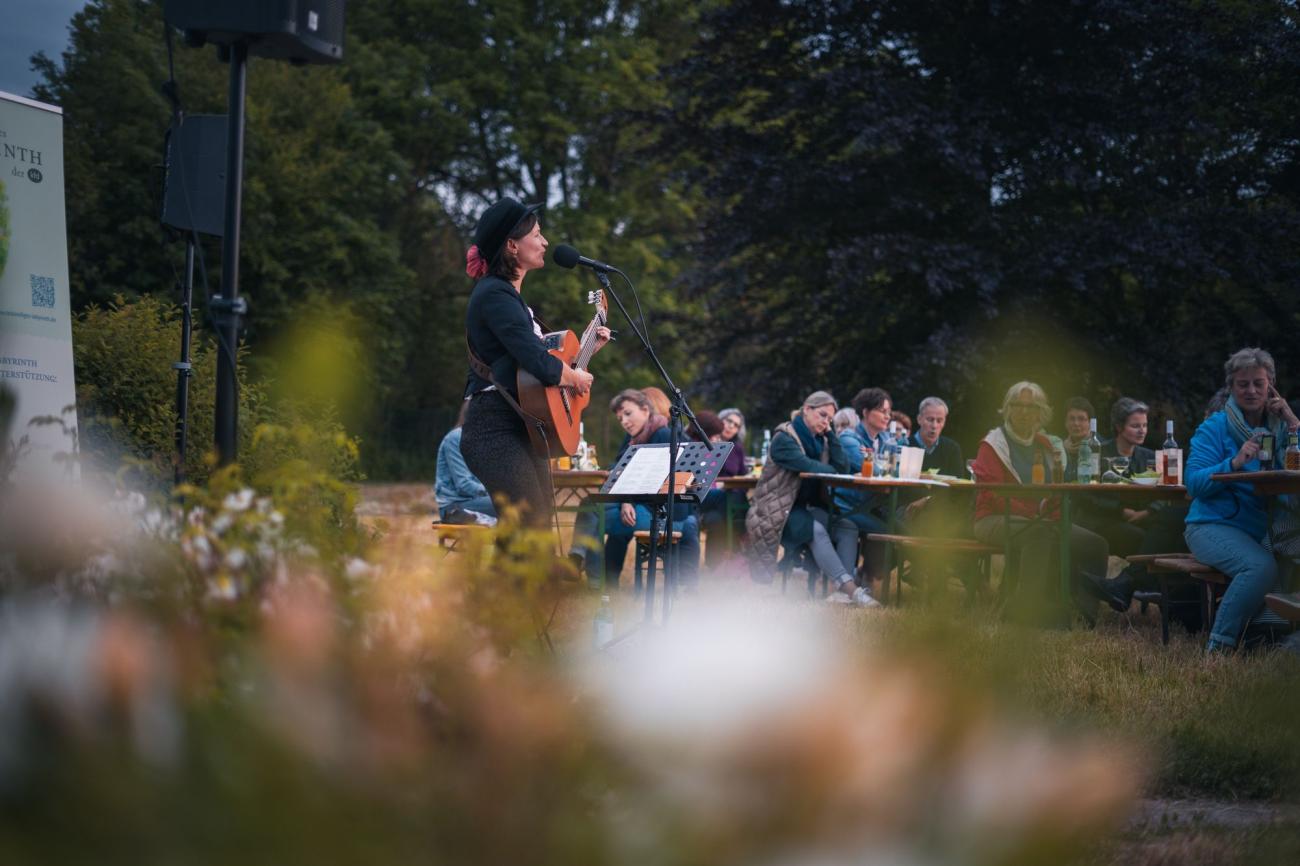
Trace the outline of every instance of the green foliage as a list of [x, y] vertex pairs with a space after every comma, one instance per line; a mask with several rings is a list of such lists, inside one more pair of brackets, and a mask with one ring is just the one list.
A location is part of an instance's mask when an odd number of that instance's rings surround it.
[[[676, 158], [657, 127], [668, 93], [656, 70], [690, 48], [695, 5], [677, 1], [626, 4], [568, 0], [541, 13], [522, 2], [494, 5], [407, 0], [349, 8], [346, 61], [338, 67], [295, 68], [254, 58], [249, 66], [247, 150], [240, 283], [251, 304], [248, 333], [250, 382], [281, 375], [274, 358], [299, 318], [351, 306], [370, 367], [361, 400], [344, 408], [346, 422], [366, 439], [365, 463], [371, 475], [432, 477], [436, 444], [455, 416], [466, 369], [461, 325], [469, 288], [462, 261], [473, 219], [485, 203], [507, 194], [548, 202], [545, 227], [553, 242], [585, 243], [635, 274], [668, 364], [684, 380], [694, 367], [680, 340], [696, 309], [680, 302], [674, 282], [683, 264], [671, 251], [688, 229], [696, 197], [668, 177], [661, 161]], [[158, 243], [158, 180], [142, 167], [157, 164], [170, 109], [157, 89], [168, 73], [159, 1], [94, 0], [71, 21], [71, 46], [60, 62], [37, 57], [45, 81], [35, 95], [64, 107], [68, 206], [73, 309], [139, 294], [164, 294], [182, 265], [182, 246]], [[225, 113], [226, 67], [177, 41], [174, 62], [186, 111]], [[590, 278], [542, 272], [529, 280], [529, 300], [556, 327], [580, 328], [591, 315], [581, 302]], [[654, 381], [637, 348], [627, 342], [595, 359], [598, 404], [624, 386]], [[215, 291], [220, 275], [218, 244], [203, 241], [207, 288]]]
[[1187, 426], [1216, 387], [1222, 358], [1241, 345], [1266, 344], [1286, 354], [1296, 311], [1281, 300], [1296, 280], [1299, 174], [1291, 119], [1300, 109], [1292, 81], [1300, 68], [1300, 35], [1295, 4], [1270, 0], [1237, 3], [1149, 2], [1075, 4], [1069, 11], [1038, 3], [850, 2], [740, 0], [703, 17], [696, 49], [673, 71], [677, 140], [698, 158], [692, 176], [707, 192], [690, 283], [707, 301], [713, 327], [697, 346], [707, 359], [702, 382], [713, 395], [743, 391], [764, 419], [778, 420], [812, 387], [828, 387], [845, 400], [864, 385], [885, 384], [905, 409], [930, 392], [950, 399], [956, 433], [970, 443], [992, 424], [997, 390], [1026, 377], [1044, 381], [1056, 399], [1083, 392], [1101, 406], [1123, 393], [1141, 395]]
[[997, 694], [1033, 718], [1049, 723], [1095, 731], [1111, 740], [1137, 742], [1151, 769], [1150, 796], [1234, 799], [1292, 800], [1300, 789], [1300, 749], [1289, 735], [1289, 722], [1300, 710], [1300, 696], [1291, 685], [1300, 665], [1290, 653], [1275, 652], [1216, 659], [1203, 654], [1204, 635], [1175, 634], [1168, 648], [1160, 644], [1157, 611], [1134, 629], [1133, 618], [1105, 612], [1096, 630], [1045, 633], [987, 622], [990, 611], [980, 608], [971, 619], [954, 612], [910, 615], [889, 621], [884, 638], [863, 623], [860, 640], [884, 642], [904, 658], [914, 653], [929, 653], [945, 660], [937, 683], [964, 682]]
[[[131, 304], [120, 298], [107, 307], [92, 307], [76, 317], [73, 324], [74, 357], [81, 425], [81, 447], [89, 469], [112, 473], [127, 458], [137, 461], [154, 483], [165, 484], [170, 480], [175, 444], [176, 372], [170, 367], [179, 357], [181, 322], [179, 309], [145, 295]], [[261, 489], [270, 489], [287, 466], [295, 460], [329, 477], [347, 480], [358, 478], [358, 444], [346, 435], [329, 400], [270, 399], [267, 389], [273, 383], [249, 384], [241, 366], [239, 414], [240, 422], [239, 452], [247, 478]], [[185, 473], [187, 478], [201, 484], [211, 470], [217, 353], [203, 332], [195, 332], [191, 347], [192, 374], [189, 384], [189, 429]]]

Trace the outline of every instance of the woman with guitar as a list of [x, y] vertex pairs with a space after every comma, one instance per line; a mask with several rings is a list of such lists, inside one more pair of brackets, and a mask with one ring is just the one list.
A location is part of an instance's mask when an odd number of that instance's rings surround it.
[[[523, 507], [523, 519], [532, 526], [545, 527], [552, 519], [554, 503], [546, 452], [558, 445], [546, 441], [546, 436], [519, 405], [518, 377], [526, 373], [542, 385], [557, 390], [565, 404], [587, 404], [593, 376], [580, 365], [567, 364], [547, 346], [544, 329], [520, 294], [526, 273], [543, 267], [547, 245], [536, 212], [542, 205], [525, 205], [512, 198], [504, 198], [483, 212], [474, 231], [474, 244], [467, 253], [466, 273], [476, 280], [468, 305], [465, 330], [471, 366], [465, 393], [468, 404], [461, 448], [466, 463], [494, 498], [503, 496]], [[586, 358], [608, 341], [610, 331], [602, 325], [588, 328]]]

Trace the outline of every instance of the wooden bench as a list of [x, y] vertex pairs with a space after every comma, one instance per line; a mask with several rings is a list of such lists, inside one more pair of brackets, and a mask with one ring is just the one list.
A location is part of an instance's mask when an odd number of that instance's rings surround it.
[[1170, 576], [1184, 576], [1200, 583], [1202, 587], [1201, 605], [1203, 622], [1206, 629], [1212, 629], [1217, 599], [1230, 582], [1230, 578], [1210, 566], [1203, 564], [1190, 555], [1157, 556], [1148, 565], [1149, 571], [1157, 575], [1161, 583], [1161, 592], [1168, 599], [1168, 580]]
[[447, 555], [458, 550], [463, 541], [476, 533], [485, 531], [491, 527], [483, 524], [466, 524], [444, 523], [435, 519], [432, 524], [437, 541], [444, 554]]
[[1198, 598], [1195, 602], [1174, 600], [1169, 591], [1169, 577], [1176, 573], [1169, 570], [1155, 570], [1152, 566], [1160, 559], [1187, 559], [1195, 561], [1193, 556], [1187, 552], [1174, 552], [1159, 554], [1135, 554], [1125, 558], [1129, 563], [1146, 566], [1149, 572], [1155, 574], [1159, 582], [1159, 589], [1155, 591], [1138, 590], [1133, 593], [1133, 598], [1140, 603], [1142, 612], [1145, 613], [1148, 604], [1156, 604], [1161, 614], [1162, 644], [1167, 645], [1169, 641], [1169, 615], [1171, 606], [1177, 604], [1193, 604], [1201, 605], [1202, 601]]
[[1265, 596], [1265, 603], [1269, 610], [1288, 622], [1293, 623], [1300, 623], [1300, 593], [1271, 593]]
[[[637, 530], [632, 534], [636, 547], [634, 562], [634, 591], [639, 595], [642, 590], [644, 569], [649, 561], [651, 532], [647, 530]], [[669, 545], [665, 545], [665, 533], [660, 530], [659, 544], [656, 549], [656, 557], [660, 564], [666, 564], [666, 557]], [[675, 545], [682, 537], [682, 531], [672, 530], [670, 544]]]
[[[1003, 553], [1003, 548], [994, 547], [972, 539], [935, 536], [912, 536], [888, 533], [868, 533], [868, 541], [893, 545], [899, 552], [899, 581], [896, 586], [896, 597], [901, 601], [901, 579], [904, 563], [921, 551], [934, 554], [976, 558], [979, 566], [981, 580], [986, 587], [990, 578], [989, 564], [991, 555]], [[882, 595], [886, 601], [889, 596], [889, 585], [890, 575], [885, 575]]]

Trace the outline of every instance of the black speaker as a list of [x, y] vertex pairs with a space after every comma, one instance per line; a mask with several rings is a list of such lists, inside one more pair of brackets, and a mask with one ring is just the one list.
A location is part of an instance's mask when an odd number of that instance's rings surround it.
[[196, 47], [208, 42], [220, 45], [247, 43], [249, 54], [299, 63], [334, 63], [342, 60], [345, 0], [164, 0], [164, 16], [168, 24], [185, 32], [187, 42]]
[[163, 197], [162, 223], [183, 232], [195, 231], [214, 236], [222, 236], [224, 232], [226, 157], [227, 151], [227, 115], [188, 115], [179, 126], [175, 125], [169, 130], [167, 140], [167, 168]]

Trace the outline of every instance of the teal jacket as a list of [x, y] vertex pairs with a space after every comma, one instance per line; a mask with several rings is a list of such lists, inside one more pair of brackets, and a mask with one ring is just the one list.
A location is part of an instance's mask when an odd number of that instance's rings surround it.
[[[770, 459], [778, 465], [790, 471], [799, 473], [806, 472], [831, 474], [848, 472], [848, 462], [838, 439], [832, 431], [827, 433], [829, 464], [808, 456], [794, 436], [781, 432], [772, 438]], [[830, 509], [824, 495], [825, 486], [816, 480], [803, 480], [800, 486], [799, 491], [783, 530], [781, 541], [787, 546], [795, 547], [812, 542], [814, 518], [808, 506]]]
[[[1241, 529], [1253, 538], [1262, 540], [1268, 530], [1267, 502], [1255, 493], [1253, 484], [1238, 482], [1225, 483], [1211, 480], [1213, 474], [1233, 471], [1231, 461], [1240, 449], [1231, 438], [1226, 412], [1220, 411], [1212, 415], [1199, 426], [1194, 435], [1184, 471], [1184, 479], [1192, 502], [1186, 522], [1223, 524]], [[1241, 471], [1257, 471], [1262, 467], [1256, 458], [1244, 466]]]

